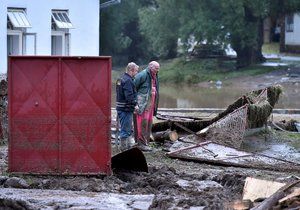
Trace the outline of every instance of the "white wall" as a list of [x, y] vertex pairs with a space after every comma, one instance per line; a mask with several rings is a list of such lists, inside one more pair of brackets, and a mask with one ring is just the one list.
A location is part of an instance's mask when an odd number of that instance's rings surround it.
[[293, 32], [285, 32], [285, 44], [288, 45], [300, 45], [300, 15], [298, 14], [294, 14], [294, 28]]
[[0, 0], [0, 73], [5, 73], [7, 70], [7, 7], [26, 8], [27, 16], [32, 27], [27, 29], [27, 33], [37, 33], [37, 55], [51, 55], [51, 10], [54, 9], [68, 10], [70, 19], [75, 28], [68, 31], [71, 32], [70, 55], [79, 56], [95, 56], [99, 55], [99, 0]]

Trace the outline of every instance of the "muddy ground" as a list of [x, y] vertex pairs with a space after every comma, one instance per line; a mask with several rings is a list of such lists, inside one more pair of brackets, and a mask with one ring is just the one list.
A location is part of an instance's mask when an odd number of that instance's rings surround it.
[[[166, 147], [162, 145], [152, 144], [153, 152], [144, 153], [149, 167], [149, 173], [143, 172], [116, 172], [111, 176], [32, 176], [28, 175], [16, 176], [7, 173], [7, 146], [0, 146], [0, 171], [1, 169], [0, 184], [1, 188], [14, 188], [31, 189], [54, 190], [69, 190], [78, 192], [99, 192], [114, 193], [132, 195], [154, 195], [150, 208], [151, 209], [230, 209], [229, 206], [233, 201], [242, 199], [242, 195], [245, 178], [249, 176], [262, 179], [275, 180], [283, 182], [291, 181], [300, 176], [300, 171], [296, 172], [287, 172], [275, 170], [263, 170], [246, 168], [228, 167], [191, 162], [168, 158], [165, 154]], [[282, 151], [281, 157], [300, 162], [300, 135], [291, 135], [278, 131], [272, 130], [267, 132], [263, 131], [251, 136], [247, 137], [244, 141], [243, 147], [249, 147], [249, 144], [259, 145], [258, 149], [272, 152], [272, 145], [294, 145], [285, 151]], [[15, 199], [9, 201], [4, 199], [0, 199], [0, 205], [13, 209], [36, 209], [34, 208], [66, 209], [76, 206], [80, 209], [93, 209], [88, 207], [83, 204], [67, 204], [57, 203], [53, 208], [53, 200], [40, 206], [34, 199], [21, 202]]]
[[[166, 145], [162, 145], [152, 144], [153, 152], [144, 153], [149, 167], [149, 173], [143, 172], [116, 172], [111, 176], [37, 176], [30, 175], [16, 176], [8, 173], [7, 169], [8, 157], [6, 145], [0, 146], [0, 184], [1, 192], [8, 195], [14, 194], [8, 190], [13, 188], [30, 189], [53, 190], [80, 192], [113, 193], [131, 195], [154, 195], [149, 205], [146, 205], [138, 208], [163, 209], [230, 209], [231, 203], [236, 200], [241, 200], [245, 178], [249, 176], [263, 179], [274, 180], [282, 182], [291, 181], [300, 177], [300, 172], [288, 172], [275, 170], [264, 170], [247, 168], [229, 167], [192, 162], [168, 158], [165, 154]], [[300, 151], [300, 138], [299, 134], [289, 133], [271, 129], [258, 132], [245, 138], [242, 148], [252, 151], [264, 152], [271, 155], [279, 154], [281, 158], [285, 158], [299, 163], [300, 159], [299, 155]], [[0, 196], [0, 209], [95, 209], [95, 207], [86, 206], [88, 201], [75, 203], [59, 203], [54, 200], [40, 204], [37, 200], [28, 198], [22, 198], [6, 199]], [[293, 119], [300, 121], [300, 115], [274, 115], [274, 120]], [[287, 73], [283, 72], [272, 75], [267, 75], [272, 81], [280, 78]], [[118, 209], [130, 209], [135, 208], [128, 204]], [[240, 84], [247, 81], [255, 81], [249, 78], [246, 81], [241, 79]], [[104, 209], [100, 202], [96, 209]], [[256, 77], [261, 82], [262, 77]], [[36, 191], [37, 194], [42, 191]], [[282, 147], [276, 145], [283, 145]]]

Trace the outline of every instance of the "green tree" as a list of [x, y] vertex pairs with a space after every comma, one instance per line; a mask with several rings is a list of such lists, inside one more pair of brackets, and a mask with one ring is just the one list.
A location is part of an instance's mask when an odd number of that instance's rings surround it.
[[157, 3], [140, 12], [140, 19], [141, 31], [148, 39], [151, 45], [158, 53], [159, 56], [171, 57], [175, 51], [173, 46], [180, 37], [186, 44], [192, 35], [195, 37], [196, 41], [201, 42], [228, 44], [237, 52], [237, 67], [239, 68], [263, 61], [265, 60], [262, 54], [263, 34], [263, 20], [270, 15], [277, 15], [300, 11], [299, 0], [201, 0], [156, 0]]
[[149, 44], [148, 50], [154, 55], [158, 57], [165, 58], [172, 58], [176, 57], [177, 53], [177, 44], [179, 28], [179, 21], [178, 16], [176, 12], [178, 5], [174, 4], [174, 0], [158, 0], [154, 2], [149, 6], [140, 10], [139, 12], [140, 22], [140, 29], [141, 33], [145, 36]]
[[124, 65], [125, 62], [134, 61], [138, 62], [150, 56], [147, 50], [145, 50], [147, 43], [144, 38], [139, 31], [139, 21], [138, 10], [142, 7], [151, 4], [152, 0], [122, 0], [121, 3], [101, 10], [100, 22], [101, 26], [100, 33], [100, 55], [110, 55], [114, 56], [113, 62]]

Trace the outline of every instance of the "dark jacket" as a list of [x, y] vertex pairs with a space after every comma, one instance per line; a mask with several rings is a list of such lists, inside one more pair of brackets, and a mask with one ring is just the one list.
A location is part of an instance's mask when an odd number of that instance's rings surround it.
[[[137, 74], [134, 81], [137, 92], [137, 96], [139, 109], [138, 113], [140, 114], [144, 112], [149, 106], [151, 102], [152, 92], [152, 77], [149, 69], [147, 68]], [[159, 99], [159, 84], [158, 75], [156, 75], [156, 87], [157, 95], [156, 93], [154, 112], [154, 116], [156, 116], [157, 112], [158, 103]]]
[[118, 79], [116, 83], [116, 91], [117, 95], [116, 96], [116, 109], [119, 111], [133, 112], [135, 107], [137, 104], [137, 94], [133, 80], [133, 78], [129, 75], [130, 74], [124, 73], [121, 78]]

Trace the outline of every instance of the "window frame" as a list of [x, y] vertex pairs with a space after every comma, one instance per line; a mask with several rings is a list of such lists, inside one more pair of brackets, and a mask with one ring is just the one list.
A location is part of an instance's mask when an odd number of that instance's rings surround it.
[[26, 10], [25, 8], [7, 8], [7, 16], [10, 22], [14, 28], [30, 28], [32, 27], [30, 23], [30, 22], [27, 17]]
[[34, 54], [32, 55], [36, 55], [37, 49], [36, 44], [37, 46], [37, 33], [29, 33], [25, 32], [21, 35], [23, 35], [22, 40], [23, 44], [22, 42], [22, 47], [23, 55], [28, 55], [27, 52], [27, 44], [26, 37], [29, 36], [33, 36], [34, 38]]
[[55, 24], [58, 29], [69, 29], [74, 28], [74, 27], [69, 16], [69, 11], [67, 10], [55, 10], [54, 8], [51, 12], [51, 17]]
[[[7, 10], [7, 37], [9, 36], [13, 36], [17, 35], [18, 37], [18, 41], [19, 51], [16, 55], [26, 55], [27, 53], [27, 36], [33, 36], [33, 48], [34, 54], [32, 55], [36, 55], [37, 49], [37, 34], [35, 33], [29, 33], [27, 32], [27, 28], [31, 28], [32, 27], [26, 13], [26, 8], [16, 8], [8, 7]], [[7, 53], [9, 50], [9, 43], [7, 38]], [[22, 18], [22, 23], [18, 22], [18, 18]]]

